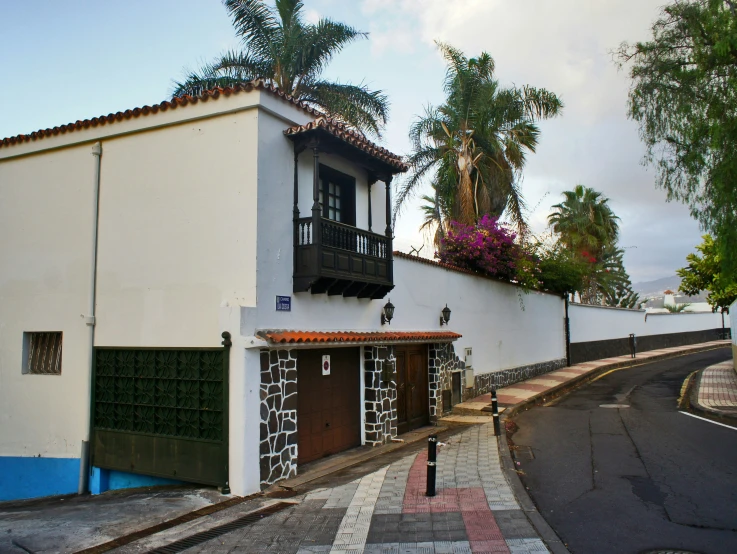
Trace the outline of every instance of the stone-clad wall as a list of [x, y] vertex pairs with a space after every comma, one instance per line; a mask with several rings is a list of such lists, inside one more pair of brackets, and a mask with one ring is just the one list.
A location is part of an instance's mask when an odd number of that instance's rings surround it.
[[374, 446], [385, 444], [397, 435], [397, 410], [396, 365], [394, 348], [390, 346], [365, 346], [364, 350], [365, 422], [366, 445]]
[[[442, 390], [452, 390], [452, 372], [465, 369], [465, 363], [456, 355], [453, 343], [430, 344], [429, 357], [430, 407], [431, 422], [435, 422], [447, 408], [442, 405]], [[566, 359], [559, 359], [474, 376], [474, 387], [466, 388], [465, 370], [461, 375], [461, 382], [462, 400], [464, 401], [489, 392], [494, 388], [499, 388], [544, 374], [565, 367]]]
[[297, 359], [296, 352], [292, 350], [263, 350], [261, 356], [260, 413], [261, 417], [260, 432], [260, 481], [263, 488], [280, 480], [295, 476], [297, 472]]
[[[435, 423], [445, 410], [443, 405], [442, 390], [452, 390], [452, 378], [451, 376], [453, 371], [465, 368], [465, 363], [455, 354], [455, 350], [452, 343], [437, 343], [429, 345], [429, 390], [430, 419], [432, 423]], [[461, 390], [465, 391], [465, 372], [461, 374]]]
[[463, 388], [463, 399], [464, 401], [489, 392], [494, 388], [500, 388], [550, 372], [561, 368], [566, 367], [566, 358], [528, 365], [479, 375], [475, 375], [474, 386], [471, 388]]

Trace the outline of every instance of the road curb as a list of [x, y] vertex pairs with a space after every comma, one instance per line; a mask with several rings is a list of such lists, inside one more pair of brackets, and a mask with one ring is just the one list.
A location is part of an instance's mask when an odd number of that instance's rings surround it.
[[722, 345], [711, 345], [682, 351], [670, 352], [649, 357], [645, 359], [632, 358], [631, 360], [609, 364], [600, 367], [547, 390], [530, 397], [512, 406], [506, 407], [502, 415], [502, 420], [508, 419], [523, 411], [563, 396], [599, 378], [604, 374], [614, 370], [624, 369], [692, 354], [705, 352], [730, 347], [729, 343]]
[[708, 368], [704, 368], [695, 372], [688, 377], [688, 382], [684, 393], [679, 404], [679, 409], [692, 413], [723, 424], [733, 426], [737, 421], [737, 414], [733, 415], [724, 413], [701, 405], [698, 401], [698, 392], [700, 388], [703, 371]]
[[522, 510], [539, 536], [553, 554], [570, 554], [569, 550], [540, 513], [529, 495], [518, 474], [508, 446], [505, 426], [501, 424], [501, 432], [497, 439], [503, 473]]

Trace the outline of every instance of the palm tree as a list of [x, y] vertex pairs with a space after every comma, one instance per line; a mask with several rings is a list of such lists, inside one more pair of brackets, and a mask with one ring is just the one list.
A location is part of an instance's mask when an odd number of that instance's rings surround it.
[[559, 234], [561, 242], [571, 251], [600, 260], [605, 247], [616, 243], [619, 231], [619, 219], [612, 211], [605, 196], [591, 188], [579, 184], [571, 191], [562, 192], [565, 198], [563, 202], [552, 206], [553, 211], [547, 219], [554, 232]]
[[395, 215], [428, 176], [435, 195], [423, 198], [430, 203], [424, 209], [427, 218], [424, 227], [437, 227], [436, 237], [442, 236], [444, 226], [452, 220], [474, 225], [483, 215], [501, 216], [505, 211], [521, 232], [526, 228], [524, 219], [525, 205], [519, 186], [527, 152], [535, 152], [539, 136], [538, 120], [554, 117], [562, 111], [563, 104], [556, 95], [546, 90], [529, 87], [501, 87], [494, 74], [494, 61], [487, 52], [476, 58], [467, 59], [459, 50], [445, 44], [438, 44], [448, 66], [444, 87], [447, 101], [439, 107], [428, 107], [424, 115], [416, 120], [409, 131], [413, 150], [408, 159], [411, 169], [409, 177], [400, 187], [396, 200]]
[[[558, 234], [560, 243], [574, 255], [587, 262], [590, 269], [584, 279], [583, 288], [580, 292], [582, 303], [594, 304], [620, 302], [629, 292], [629, 279], [622, 262], [623, 250], [616, 247], [619, 230], [618, 218], [611, 209], [605, 196], [591, 188], [579, 184], [571, 191], [563, 191], [564, 201], [551, 207], [553, 211], [547, 218], [554, 232]], [[630, 297], [627, 302], [634, 299]]]
[[242, 51], [227, 51], [213, 62], [190, 74], [181, 82], [176, 82], [173, 96], [196, 95], [213, 88], [230, 86], [261, 79], [294, 97], [363, 132], [379, 136], [387, 118], [389, 100], [381, 91], [370, 91], [364, 84], [356, 85], [321, 80], [320, 75], [335, 54], [348, 44], [362, 38], [367, 38], [367, 34], [347, 25], [326, 18], [313, 25], [302, 20], [303, 2], [299, 0], [275, 0], [274, 8], [268, 7], [263, 0], [222, 0], [245, 47]]

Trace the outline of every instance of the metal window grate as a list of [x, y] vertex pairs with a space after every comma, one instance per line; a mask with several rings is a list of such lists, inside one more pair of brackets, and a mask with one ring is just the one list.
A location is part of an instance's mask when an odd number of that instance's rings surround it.
[[62, 362], [62, 332], [30, 332], [25, 334], [26, 341], [26, 373], [40, 375], [60, 375]]

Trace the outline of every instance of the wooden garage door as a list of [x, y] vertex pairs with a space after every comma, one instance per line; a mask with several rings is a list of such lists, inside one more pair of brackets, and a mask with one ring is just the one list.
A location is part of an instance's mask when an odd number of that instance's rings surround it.
[[[301, 351], [298, 355], [298, 410], [297, 417], [298, 439], [298, 463], [301, 464], [360, 445], [360, 348], [347, 348], [342, 349], [311, 350]], [[331, 371], [327, 377], [322, 374], [322, 355], [330, 355]]]
[[398, 431], [401, 434], [423, 426], [429, 424], [429, 401], [427, 345], [396, 346], [397, 397]]

